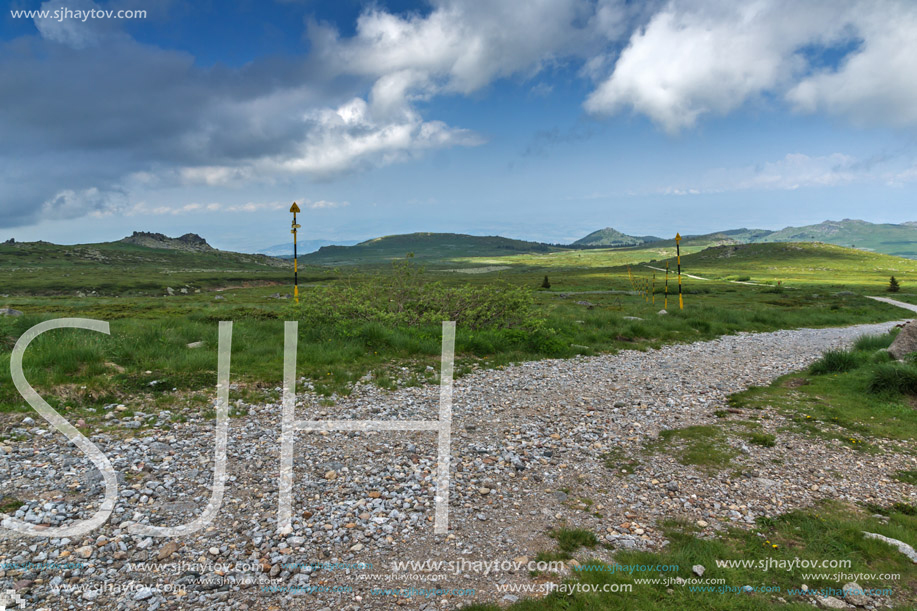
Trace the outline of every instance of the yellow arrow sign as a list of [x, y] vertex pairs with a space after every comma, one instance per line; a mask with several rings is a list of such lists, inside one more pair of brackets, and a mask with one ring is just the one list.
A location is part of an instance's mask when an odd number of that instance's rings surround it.
[[680, 233], [677, 233], [675, 239], [676, 243], [680, 243], [681, 239]]
[[290, 208], [290, 212], [295, 214], [301, 212], [301, 211], [295, 201]]

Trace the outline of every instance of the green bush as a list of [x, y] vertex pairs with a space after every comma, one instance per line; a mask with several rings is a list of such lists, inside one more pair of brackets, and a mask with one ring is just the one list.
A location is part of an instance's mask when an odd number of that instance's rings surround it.
[[917, 394], [917, 367], [910, 365], [891, 363], [879, 364], [873, 372], [870, 380], [869, 387], [870, 392], [878, 394]]
[[856, 354], [843, 350], [829, 350], [817, 361], [810, 365], [809, 372], [815, 375], [822, 375], [830, 373], [839, 373], [849, 371], [858, 367], [861, 361]]
[[440, 282], [429, 282], [424, 279], [421, 269], [408, 262], [399, 262], [394, 265], [393, 273], [373, 277], [361, 282], [321, 287], [311, 290], [307, 299], [292, 310], [292, 314], [308, 325], [336, 327], [367, 323], [377, 323], [391, 327], [437, 325], [446, 320], [455, 321], [458, 326], [471, 330], [494, 329], [522, 329], [536, 331], [542, 328], [544, 321], [536, 314], [533, 296], [528, 289], [504, 283], [496, 283], [483, 286], [447, 286]]

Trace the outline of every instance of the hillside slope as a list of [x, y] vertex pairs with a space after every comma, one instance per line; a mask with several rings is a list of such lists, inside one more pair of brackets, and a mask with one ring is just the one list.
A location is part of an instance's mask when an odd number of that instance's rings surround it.
[[761, 242], [790, 242], [815, 241], [856, 248], [912, 258], [917, 258], [917, 223], [910, 222], [899, 224], [875, 224], [860, 220], [845, 219], [841, 221], [826, 221], [813, 225], [798, 227], [788, 227], [753, 240]]
[[708, 278], [726, 278], [745, 275], [750, 281], [775, 282], [788, 277], [802, 278], [812, 282], [831, 284], [867, 282], [884, 288], [891, 274], [909, 286], [917, 280], [917, 261], [900, 257], [821, 243], [779, 243], [738, 244], [713, 247], [682, 257], [682, 270]]
[[318, 251], [301, 258], [308, 263], [324, 265], [380, 263], [405, 258], [410, 252], [417, 260], [447, 260], [458, 257], [481, 256], [495, 256], [528, 253], [545, 253], [555, 251], [559, 248], [546, 244], [519, 240], [496, 236], [476, 236], [464, 234], [440, 233], [428, 233], [424, 232], [380, 237], [351, 246], [323, 246]]
[[[243, 282], [275, 282], [286, 278], [292, 263], [272, 257], [215, 250], [198, 236], [160, 239], [157, 234], [136, 234], [125, 240], [93, 244], [59, 245], [43, 242], [0, 242], [0, 286], [3, 293], [33, 293], [37, 294], [84, 293], [114, 294], [160, 292], [170, 287], [208, 288]], [[152, 248], [142, 244], [156, 244]]]
[[573, 242], [572, 246], [607, 246], [611, 247], [628, 246], [634, 246], [650, 242], [658, 241], [662, 239], [654, 236], [633, 236], [625, 234], [611, 227], [607, 227], [591, 233], [580, 239]]

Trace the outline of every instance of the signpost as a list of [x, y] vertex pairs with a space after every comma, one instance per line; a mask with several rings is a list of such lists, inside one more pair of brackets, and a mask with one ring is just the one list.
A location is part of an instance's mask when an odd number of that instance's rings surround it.
[[678, 287], [679, 303], [679, 308], [683, 310], [682, 282], [681, 277], [680, 252], [680, 244], [681, 238], [680, 233], [677, 233], [675, 239], [676, 243], [677, 259]]
[[297, 246], [297, 230], [302, 226], [296, 223], [296, 214], [301, 211], [295, 201], [291, 206], [290, 211], [293, 215], [291, 234], [293, 234], [294, 256], [294, 302], [298, 304], [299, 302], [298, 285], [298, 269]]

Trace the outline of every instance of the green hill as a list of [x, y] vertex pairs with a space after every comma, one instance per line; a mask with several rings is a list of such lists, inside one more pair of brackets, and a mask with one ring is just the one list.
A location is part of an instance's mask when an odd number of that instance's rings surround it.
[[860, 220], [845, 219], [841, 221], [825, 221], [819, 224], [799, 227], [789, 227], [749, 241], [770, 242], [790, 242], [815, 241], [862, 249], [911, 258], [917, 258], [917, 223], [911, 222], [899, 224], [875, 224]]
[[300, 258], [305, 262], [322, 265], [361, 264], [381, 263], [404, 258], [411, 252], [417, 260], [447, 260], [459, 257], [482, 256], [497, 256], [527, 253], [545, 253], [559, 250], [561, 248], [542, 243], [518, 240], [496, 236], [476, 236], [463, 234], [422, 232], [416, 233], [386, 236], [362, 242], [352, 246], [324, 246], [316, 252]]
[[690, 273], [713, 279], [726, 279], [738, 277], [752, 281], [770, 283], [791, 278], [797, 281], [835, 285], [865, 283], [883, 287], [887, 283], [889, 276], [893, 275], [911, 285], [917, 277], [917, 261], [895, 256], [849, 248], [829, 244], [796, 242], [792, 243], [767, 243], [726, 245], [713, 247], [682, 257], [682, 268]]
[[[907, 222], [899, 224], [878, 224], [860, 220], [845, 219], [840, 221], [828, 220], [818, 224], [799, 227], [787, 227], [777, 231], [741, 228], [700, 235], [686, 235], [681, 245], [707, 243], [730, 244], [773, 242], [820, 242], [910, 258], [917, 259], [917, 222]], [[659, 247], [675, 243], [671, 240], [661, 240], [657, 238], [628, 236], [609, 227], [592, 233], [573, 243], [573, 246], [637, 246], [650, 242]]]
[[51, 294], [163, 294], [168, 286], [180, 293], [182, 288], [191, 291], [240, 283], [269, 283], [286, 281], [291, 262], [263, 255], [236, 253], [214, 249], [198, 236], [191, 234], [176, 238], [141, 232], [119, 241], [93, 244], [59, 245], [43, 242], [16, 242], [11, 240], [0, 244], [0, 291], [5, 294], [16, 293]]
[[574, 242], [572, 246], [607, 246], [612, 247], [631, 246], [635, 246], [649, 242], [659, 241], [661, 238], [653, 236], [630, 236], [610, 227], [598, 230]]

